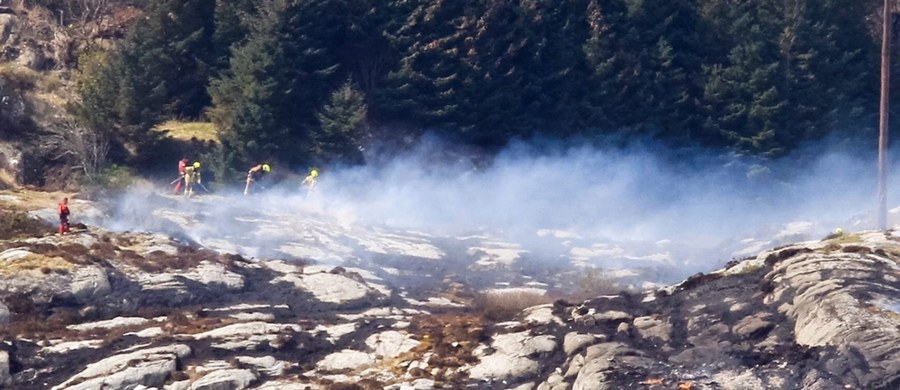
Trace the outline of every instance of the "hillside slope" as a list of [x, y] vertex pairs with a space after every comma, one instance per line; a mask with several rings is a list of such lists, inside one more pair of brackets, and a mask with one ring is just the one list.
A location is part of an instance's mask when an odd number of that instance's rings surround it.
[[[49, 234], [50, 226], [18, 220], [15, 234], [4, 234], [0, 243], [0, 314], [3, 341], [0, 345], [0, 386], [21, 389], [94, 389], [138, 385], [165, 389], [444, 388], [589, 389], [751, 389], [772, 388], [836, 389], [841, 388], [893, 389], [900, 385], [900, 292], [896, 289], [900, 270], [900, 237], [893, 232], [860, 232], [776, 248], [709, 274], [698, 274], [677, 285], [641, 292], [597, 297], [581, 303], [558, 302], [528, 308], [509, 322], [495, 322], [474, 300], [469, 288], [457, 281], [436, 282], [426, 289], [413, 289], [378, 276], [383, 269], [315, 264], [311, 261], [249, 258], [210, 250], [156, 233], [119, 233], [81, 226], [68, 236]], [[406, 256], [406, 269], [429, 268]]]

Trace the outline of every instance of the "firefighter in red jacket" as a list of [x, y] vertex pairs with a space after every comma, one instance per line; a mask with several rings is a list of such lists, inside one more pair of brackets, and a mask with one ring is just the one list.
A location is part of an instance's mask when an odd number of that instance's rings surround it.
[[174, 188], [174, 194], [180, 194], [184, 184], [184, 180], [185, 170], [189, 161], [184, 157], [183, 159], [179, 161], [178, 169], [179, 177], [176, 181], [176, 184]]
[[60, 235], [70, 231], [70, 227], [68, 219], [70, 212], [68, 206], [68, 199], [66, 196], [58, 206], [58, 212], [60, 220], [59, 231]]

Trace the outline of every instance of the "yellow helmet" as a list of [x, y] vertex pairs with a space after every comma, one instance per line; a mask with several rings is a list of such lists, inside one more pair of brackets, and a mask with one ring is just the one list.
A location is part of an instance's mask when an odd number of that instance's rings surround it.
[[271, 169], [269, 165], [267, 164], [263, 164], [262, 168], [263, 170], [264, 171], [268, 173]]
[[318, 171], [316, 169], [312, 169], [310, 173], [311, 176], [313, 177], [317, 177], [318, 175]]
[[199, 169], [201, 167], [201, 163], [198, 161], [193, 163], [193, 167], [196, 169]]

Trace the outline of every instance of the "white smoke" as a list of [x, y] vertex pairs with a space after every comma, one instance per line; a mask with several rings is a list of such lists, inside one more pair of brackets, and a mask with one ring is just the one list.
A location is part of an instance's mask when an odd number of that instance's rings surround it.
[[[309, 247], [332, 245], [336, 254], [353, 252], [338, 236], [360, 237], [360, 229], [420, 233], [436, 237], [469, 237], [477, 235], [514, 243], [537, 261], [562, 262], [584, 259], [597, 266], [623, 268], [664, 264], [685, 274], [719, 268], [725, 261], [785, 242], [821, 238], [839, 226], [848, 231], [874, 228], [876, 169], [873, 156], [836, 150], [815, 150], [815, 154], [772, 161], [680, 151], [674, 152], [654, 145], [625, 148], [565, 147], [517, 143], [493, 158], [489, 164], [472, 162], [465, 156], [442, 151], [442, 145], [433, 143], [377, 164], [345, 168], [323, 168], [316, 191], [308, 195], [298, 182], [283, 182], [263, 193], [245, 198], [237, 192], [200, 197], [201, 201], [149, 196], [136, 190], [120, 199], [117, 213], [103, 224], [119, 230], [179, 230], [197, 241], [233, 243], [235, 249], [253, 257], [300, 242]], [[898, 199], [897, 177], [891, 177], [889, 195]], [[326, 237], [318, 233], [329, 229], [341, 231]], [[161, 222], [160, 213], [169, 215]]]

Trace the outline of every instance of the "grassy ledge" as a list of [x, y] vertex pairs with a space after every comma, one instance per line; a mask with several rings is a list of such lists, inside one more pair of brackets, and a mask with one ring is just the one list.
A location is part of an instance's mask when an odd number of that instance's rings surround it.
[[169, 120], [159, 125], [154, 130], [164, 132], [173, 139], [187, 141], [194, 139], [202, 141], [208, 141], [219, 142], [214, 124], [209, 122], [196, 122], [173, 120]]

